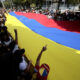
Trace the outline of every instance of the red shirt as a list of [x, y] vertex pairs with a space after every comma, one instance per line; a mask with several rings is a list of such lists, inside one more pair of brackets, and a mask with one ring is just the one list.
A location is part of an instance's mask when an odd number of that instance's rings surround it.
[[[47, 80], [48, 72], [49, 74], [49, 68], [47, 64], [47, 68], [43, 65], [46, 65], [44, 64], [42, 65], [41, 66], [41, 67], [37, 65], [36, 67], [35, 65], [35, 71], [37, 74], [37, 79], [35, 80]], [[39, 70], [42, 68], [44, 68], [44, 71], [42, 75], [40, 75]]]

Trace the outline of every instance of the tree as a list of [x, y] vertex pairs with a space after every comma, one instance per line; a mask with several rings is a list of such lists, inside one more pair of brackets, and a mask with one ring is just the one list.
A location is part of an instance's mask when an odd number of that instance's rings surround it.
[[75, 5], [80, 3], [80, 0], [66, 0], [66, 3], [69, 4]]
[[0, 0], [0, 7], [2, 7], [2, 4]]
[[9, 1], [5, 1], [3, 2], [6, 8], [10, 8], [10, 6], [11, 6]]
[[13, 0], [13, 3], [19, 5], [20, 5], [26, 2], [26, 0]]
[[62, 1], [63, 0], [58, 0], [58, 4], [57, 9], [59, 10], [60, 5]]
[[22, 6], [31, 7], [29, 6], [34, 4], [36, 6], [42, 6], [43, 2], [43, 0], [12, 0], [13, 2], [16, 6], [16, 7], [18, 6]]
[[13, 3], [16, 7], [17, 8], [22, 6], [24, 9], [26, 0], [12, 0]]
[[69, 4], [74, 4], [72, 5], [80, 3], [80, 0], [67, 0], [68, 5]]
[[30, 6], [31, 8], [35, 8], [36, 6], [33, 2]]
[[17, 6], [24, 4], [26, 1], [27, 0], [13, 0], [13, 3]]
[[31, 4], [34, 3], [36, 3], [36, 0], [25, 0], [27, 1]]
[[74, 9], [76, 5], [80, 3], [80, 0], [67, 0], [66, 2], [69, 7], [70, 4], [74, 6]]
[[40, 7], [43, 5], [43, 1], [45, 0], [36, 0], [36, 4], [39, 8]]
[[29, 5], [29, 7], [35, 6], [36, 8], [36, 0], [26, 0], [26, 3], [30, 4]]
[[27, 0], [25, 1], [31, 5], [34, 4], [38, 7], [41, 7], [43, 3], [44, 0]]

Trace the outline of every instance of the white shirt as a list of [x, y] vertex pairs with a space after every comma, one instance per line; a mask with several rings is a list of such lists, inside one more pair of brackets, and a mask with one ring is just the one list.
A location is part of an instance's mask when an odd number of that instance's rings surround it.
[[6, 46], [10, 46], [9, 45], [12, 41], [12, 39], [9, 35], [9, 39], [11, 40], [7, 41], [4, 41], [4, 43]]
[[19, 65], [19, 69], [23, 71], [26, 70], [26, 69], [28, 65], [29, 64], [25, 61], [24, 57], [22, 57], [22, 61]]
[[47, 16], [49, 17], [47, 18], [52, 19], [52, 16], [50, 15]]
[[12, 52], [13, 53], [15, 53], [16, 50], [19, 50], [19, 48], [17, 44], [16, 43]]

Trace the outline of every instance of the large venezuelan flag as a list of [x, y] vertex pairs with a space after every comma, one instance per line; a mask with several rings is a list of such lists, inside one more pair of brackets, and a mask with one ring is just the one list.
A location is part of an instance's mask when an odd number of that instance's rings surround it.
[[[47, 44], [48, 45], [47, 47], [47, 51], [43, 53], [42, 57], [40, 63], [41, 61], [41, 65], [43, 63], [47, 63], [50, 67], [50, 72], [48, 78], [48, 80], [80, 80], [80, 50], [79, 52], [80, 48], [80, 34], [79, 30], [75, 29], [77, 30], [75, 32], [73, 29], [71, 33], [70, 30], [65, 28], [61, 28], [61, 26], [59, 26], [55, 23], [54, 29], [52, 23], [54, 22], [49, 22], [49, 24], [51, 24], [52, 25], [48, 25], [47, 26], [48, 22], [47, 24], [44, 18], [46, 18], [48, 20], [46, 17], [47, 16], [42, 15], [40, 16], [44, 16], [45, 17], [40, 17], [40, 19], [35, 19], [35, 18], [37, 15], [36, 13], [34, 18], [34, 14], [33, 17], [33, 18], [28, 15], [27, 17], [26, 14], [27, 13], [22, 14], [16, 13], [16, 14], [12, 12], [12, 13], [9, 14], [11, 15], [7, 15], [7, 20], [6, 24], [8, 27], [8, 29], [13, 36], [14, 38], [14, 31], [12, 31], [16, 28], [18, 31], [18, 35], [19, 45], [21, 48], [25, 48], [26, 49], [26, 53], [25, 53], [28, 58], [32, 60], [33, 64], [35, 64], [36, 60], [37, 57], [42, 47]], [[42, 20], [44, 21], [40, 22], [42, 18]], [[38, 17], [41, 15], [39, 13], [39, 15]], [[79, 24], [76, 25], [79, 26]], [[73, 24], [75, 24], [74, 22]], [[44, 23], [46, 24], [43, 24]]]

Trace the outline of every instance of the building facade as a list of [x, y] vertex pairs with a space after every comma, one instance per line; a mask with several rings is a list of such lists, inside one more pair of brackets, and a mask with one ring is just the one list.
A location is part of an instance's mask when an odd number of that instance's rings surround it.
[[59, 3], [65, 3], [65, 0], [44, 0], [43, 5], [43, 7], [47, 9], [48, 8], [53, 8], [57, 9]]
[[78, 4], [75, 6], [71, 5], [68, 7], [66, 3], [68, 1], [66, 0], [44, 0], [43, 7], [43, 9], [51, 9], [49, 10], [54, 9], [59, 9], [63, 10], [67, 9], [74, 10], [79, 10], [79, 8], [80, 4]]

